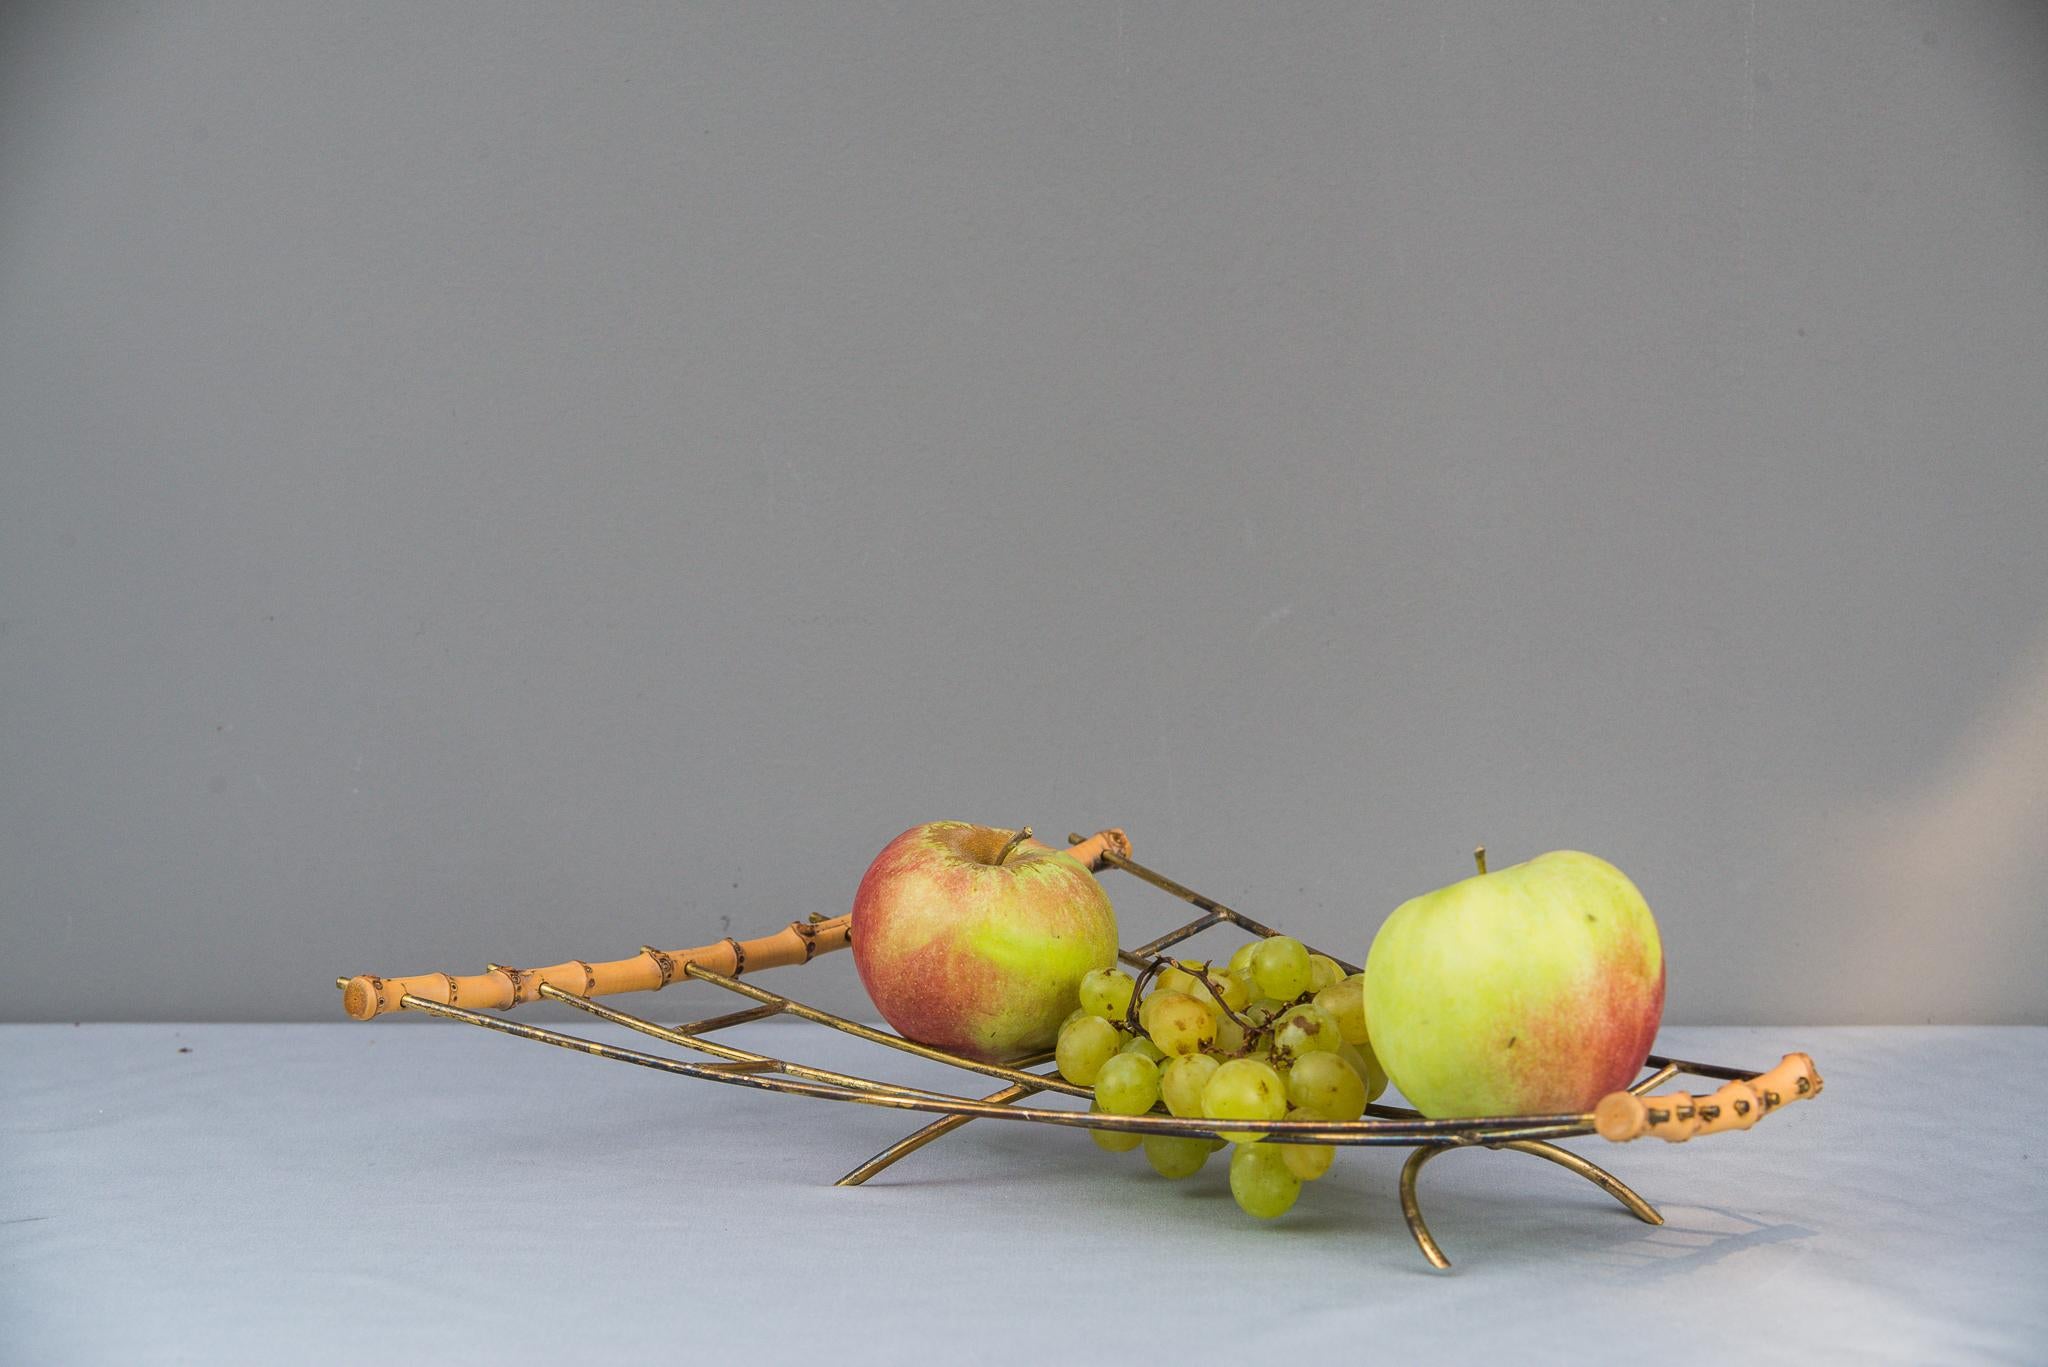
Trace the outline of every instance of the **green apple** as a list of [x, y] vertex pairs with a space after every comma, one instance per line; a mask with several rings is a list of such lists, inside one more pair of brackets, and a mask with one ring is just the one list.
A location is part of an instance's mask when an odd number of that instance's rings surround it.
[[1425, 1116], [1447, 1117], [1590, 1112], [1602, 1097], [1633, 1082], [1654, 1041], [1664, 1001], [1665, 969], [1656, 923], [1640, 891], [1616, 867], [1590, 854], [1560, 850], [1412, 898], [1390, 915], [1373, 940], [1365, 970], [1366, 1017], [1373, 1050], [1396, 1086]]
[[852, 951], [861, 980], [882, 1015], [903, 1037], [979, 1059], [999, 1060], [1051, 1048], [1061, 1024], [1077, 1007], [1079, 982], [1089, 971], [1114, 965], [1118, 955], [1117, 927], [1111, 901], [1088, 868], [1071, 854], [1030, 840], [1028, 827], [1019, 832], [959, 822], [934, 822], [903, 832], [875, 858], [858, 888], [852, 912]]

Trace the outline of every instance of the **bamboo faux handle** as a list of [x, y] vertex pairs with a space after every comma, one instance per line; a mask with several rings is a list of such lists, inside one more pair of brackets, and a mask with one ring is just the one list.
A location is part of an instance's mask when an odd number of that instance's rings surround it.
[[506, 1009], [538, 999], [543, 984], [587, 997], [659, 989], [686, 976], [686, 967], [695, 964], [730, 977], [762, 968], [805, 963], [817, 954], [845, 948], [850, 942], [850, 915], [822, 920], [793, 923], [771, 935], [745, 941], [729, 938], [708, 945], [680, 951], [661, 951], [645, 945], [637, 956], [606, 962], [575, 960], [541, 968], [519, 969], [493, 964], [481, 975], [460, 976], [439, 972], [402, 977], [363, 974], [340, 981], [345, 1012], [360, 1021], [397, 1010], [407, 995], [443, 1004]]
[[1594, 1114], [1597, 1133], [1612, 1142], [1626, 1142], [1649, 1134], [1669, 1142], [1682, 1142], [1700, 1134], [1748, 1129], [1777, 1107], [1817, 1095], [1824, 1085], [1810, 1057], [1803, 1052], [1787, 1054], [1775, 1068], [1746, 1081], [1730, 1081], [1710, 1095], [1696, 1097], [1682, 1091], [1643, 1098], [1627, 1091], [1610, 1094], [1599, 1103]]
[[[794, 922], [774, 934], [742, 942], [729, 937], [709, 945], [681, 951], [662, 951], [646, 946], [631, 958], [595, 963], [577, 959], [542, 968], [518, 969], [492, 963], [483, 974], [460, 976], [439, 972], [401, 977], [361, 974], [338, 981], [346, 1014], [361, 1021], [397, 1010], [407, 995], [442, 1004], [507, 1009], [538, 999], [544, 984], [585, 997], [659, 989], [684, 977], [692, 963], [731, 978], [748, 971], [810, 962], [814, 955], [845, 948], [851, 943], [851, 916], [843, 916]], [[1103, 830], [1065, 851], [1092, 870], [1099, 869], [1106, 850], [1128, 855], [1130, 846], [1121, 829]]]

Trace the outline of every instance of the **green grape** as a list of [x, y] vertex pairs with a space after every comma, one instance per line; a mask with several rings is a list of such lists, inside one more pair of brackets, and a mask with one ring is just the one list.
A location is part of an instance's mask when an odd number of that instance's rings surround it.
[[1193, 970], [1199, 965], [1192, 961], [1177, 961], [1162, 969], [1154, 979], [1156, 990], [1164, 992], [1176, 992], [1192, 995], [1199, 978]]
[[1207, 1082], [1220, 1066], [1220, 1060], [1206, 1054], [1178, 1056], [1166, 1064], [1161, 1075], [1160, 1091], [1168, 1110], [1175, 1117], [1203, 1119], [1202, 1101], [1203, 1090]]
[[1362, 978], [1354, 976], [1318, 991], [1314, 999], [1316, 1004], [1330, 1014], [1337, 1024], [1341, 1038], [1348, 1044], [1363, 1045], [1368, 1039], [1365, 1016]]
[[1150, 1017], [1148, 1031], [1154, 1043], [1168, 1056], [1189, 1055], [1199, 1052], [1216, 1037], [1216, 1022], [1207, 1008], [1184, 993], [1158, 993]]
[[1140, 1054], [1158, 1064], [1166, 1057], [1148, 1037], [1142, 1035], [1129, 1038], [1122, 1043], [1118, 1052]]
[[1176, 1180], [1191, 1176], [1204, 1166], [1212, 1150], [1208, 1139], [1161, 1135], [1146, 1136], [1143, 1142], [1147, 1160], [1159, 1175]]
[[1353, 1045], [1346, 1043], [1337, 1052], [1365, 1081], [1368, 1102], [1376, 1100], [1384, 1093], [1388, 1085], [1388, 1077], [1369, 1044]]
[[1154, 988], [1139, 1003], [1137, 1017], [1140, 1030], [1149, 1032], [1151, 1014], [1164, 994]]
[[1366, 1081], [1339, 1052], [1317, 1052], [1301, 1056], [1289, 1071], [1287, 1093], [1291, 1104], [1318, 1118], [1340, 1121], [1359, 1119], [1366, 1104]]
[[1336, 1051], [1343, 1042], [1336, 1023], [1323, 1009], [1312, 1003], [1305, 1003], [1288, 1010], [1280, 1019], [1274, 1032], [1275, 1051], [1296, 1059], [1310, 1053]]
[[[1123, 1153], [1137, 1149], [1145, 1137], [1137, 1133], [1104, 1129], [1091, 1129], [1090, 1134], [1095, 1143], [1101, 1148], [1109, 1152]], [[1091, 1103], [1090, 1112], [1098, 1112], [1098, 1108]]]
[[[1289, 1172], [1302, 1182], [1314, 1181], [1324, 1175], [1334, 1161], [1335, 1146], [1320, 1144], [1287, 1144], [1270, 1146], [1280, 1150], [1283, 1162]], [[1287, 1119], [1315, 1119], [1319, 1118], [1297, 1108], [1290, 1108]]]
[[1211, 1046], [1219, 1052], [1228, 1055], [1238, 1054], [1244, 1049], [1246, 1038], [1245, 1029], [1229, 1016], [1220, 1016], [1215, 1021], [1216, 1032]]
[[1261, 994], [1285, 1002], [1294, 1000], [1308, 989], [1311, 976], [1311, 967], [1308, 952], [1300, 941], [1288, 936], [1275, 936], [1265, 940], [1258, 946], [1252, 961], [1254, 984]]
[[1073, 1022], [1061, 1031], [1056, 1044], [1055, 1057], [1059, 1072], [1067, 1081], [1083, 1086], [1092, 1085], [1103, 1064], [1119, 1050], [1119, 1035], [1115, 1028], [1101, 1018], [1090, 1015]]
[[1080, 1007], [1076, 1007], [1061, 1021], [1060, 1030], [1064, 1030], [1066, 1026], [1089, 1014]]
[[1159, 1098], [1160, 1082], [1158, 1070], [1152, 1060], [1139, 1054], [1124, 1052], [1115, 1055], [1100, 1065], [1094, 1086], [1096, 1106], [1105, 1113], [1123, 1115], [1139, 1115], [1150, 1111]]
[[1345, 977], [1343, 970], [1333, 958], [1312, 952], [1309, 957], [1311, 968], [1309, 991], [1314, 992], [1333, 986]]
[[1333, 1163], [1336, 1151], [1334, 1146], [1320, 1145], [1291, 1144], [1281, 1146], [1285, 1166], [1300, 1182], [1312, 1182], [1324, 1175]]
[[1113, 1022], [1121, 1020], [1127, 1012], [1135, 984], [1129, 976], [1114, 968], [1093, 969], [1083, 976], [1079, 988], [1079, 999], [1082, 1011]]
[[[1221, 1064], [1203, 1086], [1202, 1102], [1204, 1118], [1236, 1120], [1280, 1119], [1285, 1113], [1287, 1103], [1284, 1083], [1276, 1071], [1266, 1063], [1251, 1059], [1234, 1059]], [[1263, 1132], [1220, 1132], [1233, 1143], [1248, 1143], [1263, 1137]]]
[[1285, 1213], [1294, 1203], [1300, 1192], [1301, 1180], [1289, 1169], [1280, 1150], [1289, 1146], [1250, 1143], [1239, 1145], [1231, 1154], [1229, 1182], [1233, 1196], [1241, 1209], [1258, 1218], [1271, 1219]]
[[1228, 962], [1228, 972], [1245, 979], [1249, 982], [1252, 976], [1252, 960], [1262, 941], [1255, 939], [1244, 944], [1235, 951]]

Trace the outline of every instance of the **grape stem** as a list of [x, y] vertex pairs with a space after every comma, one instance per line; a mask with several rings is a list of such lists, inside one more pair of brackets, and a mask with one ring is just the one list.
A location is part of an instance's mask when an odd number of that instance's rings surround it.
[[1141, 1027], [1139, 1013], [1147, 985], [1169, 961], [1162, 956], [1153, 956], [1146, 964], [1135, 981], [1126, 1012], [1125, 1023], [1127, 1031], [1135, 1037], [1145, 1033]]
[[1193, 971], [1209, 989], [1220, 1010], [1241, 1027], [1249, 1041], [1272, 1027], [1270, 1022], [1264, 1026], [1255, 1025], [1229, 1007], [1223, 993], [1215, 979], [1210, 975], [1211, 961], [1204, 961], [1194, 966]]
[[[1213, 961], [1181, 963], [1182, 971], [1190, 971], [1207, 986], [1218, 1008], [1241, 1028], [1245, 1036], [1246, 1048], [1237, 1052], [1242, 1056], [1258, 1041], [1275, 1030], [1283, 1010], [1264, 1024], [1256, 1024], [1229, 1007], [1222, 991], [1210, 971]], [[1139, 1022], [1139, 1013], [1146, 987], [1155, 976], [1174, 961], [1162, 955], [1156, 955], [1148, 960], [1135, 981], [1125, 1020], [1126, 1030], [1135, 1037], [1145, 1034]], [[1313, 993], [1309, 992], [1284, 1005], [1290, 1007], [1313, 999]]]

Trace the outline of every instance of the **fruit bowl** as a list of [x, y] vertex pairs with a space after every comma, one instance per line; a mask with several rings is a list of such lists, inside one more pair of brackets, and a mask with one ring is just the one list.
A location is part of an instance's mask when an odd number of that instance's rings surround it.
[[[471, 978], [438, 973], [390, 979], [369, 975], [337, 979], [348, 1015], [361, 1019], [405, 1009], [675, 1075], [797, 1096], [925, 1113], [937, 1118], [838, 1178], [836, 1185], [858, 1186], [912, 1153], [976, 1119], [1219, 1140], [1244, 1124], [1161, 1114], [1123, 1115], [1018, 1103], [1044, 1093], [1088, 1099], [1093, 1091], [1045, 1069], [1051, 1053], [1001, 1063], [953, 1053], [836, 1015], [741, 978], [752, 970], [808, 963], [820, 952], [847, 947], [850, 937], [848, 917], [810, 917], [770, 936], [672, 953], [645, 947], [633, 958], [597, 965], [580, 959], [538, 970], [494, 966]], [[1451, 1265], [1423, 1218], [1416, 1190], [1420, 1171], [1435, 1156], [1458, 1147], [1520, 1152], [1555, 1163], [1596, 1184], [1641, 1221], [1662, 1224], [1655, 1208], [1611, 1173], [1554, 1141], [1595, 1135], [1615, 1143], [1653, 1136], [1669, 1142], [1749, 1127], [1786, 1104], [1816, 1096], [1823, 1085], [1808, 1055], [1793, 1052], [1767, 1071], [1750, 1070], [1649, 1055], [1641, 1079], [1602, 1099], [1592, 1112], [1436, 1119], [1402, 1107], [1372, 1103], [1359, 1120], [1261, 1119], [1256, 1127], [1271, 1143], [1413, 1148], [1398, 1182], [1403, 1215], [1421, 1253], [1439, 1270]], [[711, 1038], [720, 1029], [783, 1014], [1004, 1083], [982, 1098], [910, 1087], [764, 1055]], [[1069, 844], [1094, 869], [1117, 869], [1197, 907], [1200, 915], [1136, 948], [1118, 951], [1122, 961], [1143, 973], [1160, 966], [1165, 951], [1223, 924], [1260, 938], [1282, 933], [1134, 861], [1119, 831], [1092, 836], [1069, 835]], [[677, 1026], [665, 1026], [592, 999], [605, 993], [659, 989], [682, 977], [710, 983], [754, 1003], [740, 1010]], [[486, 1014], [476, 1006], [506, 1008], [544, 998], [715, 1061], [697, 1062], [630, 1049]], [[1655, 1090], [1683, 1074], [1717, 1081], [1723, 1085], [1705, 1095]], [[1330, 955], [1347, 974], [1358, 968]]]

